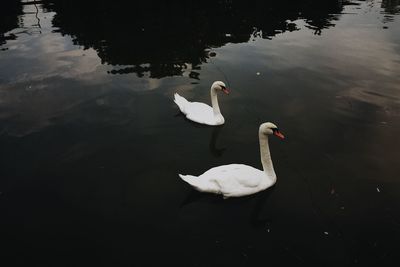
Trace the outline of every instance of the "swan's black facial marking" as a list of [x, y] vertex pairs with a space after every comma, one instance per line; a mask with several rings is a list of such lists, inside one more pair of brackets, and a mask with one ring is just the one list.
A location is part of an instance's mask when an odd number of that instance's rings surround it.
[[277, 136], [278, 137], [283, 140], [285, 138], [283, 134], [281, 133], [277, 127], [275, 128], [271, 128], [271, 129], [273, 133], [273, 135]]
[[229, 94], [230, 93], [229, 89], [222, 85], [220, 85], [222, 92], [226, 93], [224, 94]]

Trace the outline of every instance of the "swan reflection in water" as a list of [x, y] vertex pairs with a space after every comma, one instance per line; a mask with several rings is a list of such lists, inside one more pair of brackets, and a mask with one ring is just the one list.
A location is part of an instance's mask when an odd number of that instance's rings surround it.
[[210, 140], [209, 144], [209, 148], [212, 155], [216, 157], [218, 157], [222, 156], [222, 155], [226, 149], [225, 147], [223, 148], [218, 148], [216, 144], [218, 138], [222, 129], [224, 126], [222, 125], [220, 126], [214, 127], [212, 131]]
[[236, 209], [238, 207], [244, 207], [249, 210], [250, 214], [248, 219], [248, 223], [255, 228], [263, 228], [267, 227], [269, 231], [270, 223], [271, 219], [269, 217], [269, 213], [265, 211], [265, 207], [268, 201], [271, 197], [275, 190], [275, 186], [271, 187], [266, 190], [253, 195], [245, 196], [240, 198], [236, 198], [224, 199], [218, 195], [202, 193], [195, 190], [191, 190], [181, 203], [180, 208], [188, 208], [192, 206], [194, 208], [196, 203], [206, 203], [214, 205], [223, 205], [224, 210]]

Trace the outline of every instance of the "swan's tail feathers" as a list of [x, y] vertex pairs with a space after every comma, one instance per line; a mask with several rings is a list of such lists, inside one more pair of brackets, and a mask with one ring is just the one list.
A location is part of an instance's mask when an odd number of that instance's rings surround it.
[[203, 191], [200, 187], [200, 182], [198, 177], [190, 175], [185, 175], [179, 174], [179, 176], [181, 179], [189, 184], [197, 190], [199, 191]]
[[196, 190], [201, 192], [216, 193], [216, 194], [220, 193], [220, 191], [218, 187], [217, 187], [215, 183], [212, 183], [206, 180], [195, 176], [189, 175], [185, 175], [179, 174], [179, 177], [183, 180], [189, 184]]
[[183, 114], [184, 112], [185, 114], [185, 107], [189, 102], [183, 97], [182, 97], [177, 93], [175, 93], [174, 96], [174, 101], [177, 105]]
[[197, 177], [190, 175], [185, 175], [179, 174], [179, 177], [186, 182], [193, 186], [196, 184], [196, 179]]

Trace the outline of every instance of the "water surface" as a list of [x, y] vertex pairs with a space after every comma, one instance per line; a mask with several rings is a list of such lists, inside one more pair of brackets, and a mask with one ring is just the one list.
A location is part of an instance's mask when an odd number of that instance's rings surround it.
[[[281, 266], [397, 266], [400, 237], [400, 183], [399, 178], [400, 92], [400, 2], [385, 0], [353, 1], [272, 1], [239, 3], [235, 1], [171, 1], [164, 3], [153, 1], [128, 6], [118, 1], [78, 1], [46, 0], [37, 2], [9, 0], [0, 11], [0, 201], [2, 242], [7, 248], [3, 253], [8, 265], [73, 266], [258, 266], [262, 265]], [[287, 137], [285, 141], [270, 139], [271, 152], [278, 179], [276, 186], [251, 197], [226, 200], [216, 196], [197, 194], [177, 177], [178, 173], [198, 175], [213, 166], [232, 163], [243, 163], [261, 168], [257, 132], [259, 124], [266, 121], [275, 122]], [[181, 115], [172, 100], [173, 93], [178, 92], [189, 99], [209, 102], [209, 87], [214, 80], [224, 80], [231, 89], [231, 96], [220, 96], [220, 105], [227, 124], [218, 128], [200, 126], [189, 122]]]

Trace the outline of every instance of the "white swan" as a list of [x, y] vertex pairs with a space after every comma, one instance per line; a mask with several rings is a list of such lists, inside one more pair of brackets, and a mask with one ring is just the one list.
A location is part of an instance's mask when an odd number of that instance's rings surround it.
[[271, 159], [268, 141], [268, 135], [272, 134], [282, 139], [285, 139], [283, 135], [273, 123], [268, 122], [260, 125], [259, 132], [260, 152], [263, 171], [243, 164], [233, 164], [220, 166], [212, 168], [198, 177], [190, 175], [179, 175], [181, 179], [188, 183], [198, 191], [218, 194], [222, 194], [224, 198], [233, 197], [238, 197], [256, 193], [274, 185], [276, 181], [276, 176]]
[[197, 123], [215, 126], [224, 124], [225, 120], [220, 111], [219, 105], [218, 103], [217, 92], [220, 91], [224, 92], [225, 94], [229, 94], [229, 90], [228, 90], [223, 82], [219, 81], [216, 81], [212, 84], [210, 92], [211, 96], [212, 107], [206, 104], [198, 102], [189, 102], [183, 97], [176, 93], [174, 95], [174, 101], [178, 106], [181, 112], [186, 115], [186, 118]]

